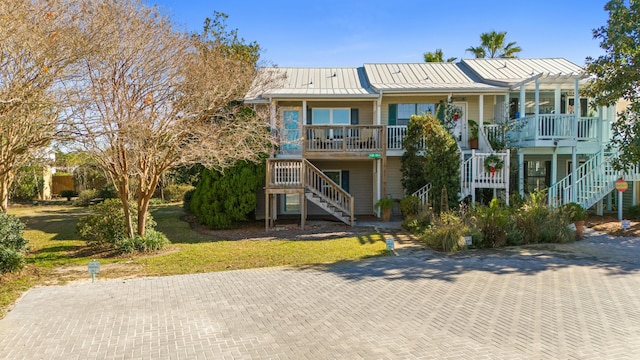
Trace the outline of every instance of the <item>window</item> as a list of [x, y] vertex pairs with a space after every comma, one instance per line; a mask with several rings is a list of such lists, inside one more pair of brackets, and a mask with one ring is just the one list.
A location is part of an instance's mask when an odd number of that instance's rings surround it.
[[551, 161], [525, 161], [525, 192], [530, 193], [544, 189], [550, 186], [550, 169]]
[[312, 116], [312, 125], [349, 125], [350, 121], [351, 109], [347, 108], [324, 109], [322, 108], [314, 108]]
[[[428, 103], [406, 103], [402, 104], [390, 104], [389, 121], [389, 125], [408, 125], [410, 117], [413, 115], [419, 115], [430, 114], [435, 115], [436, 104]], [[392, 110], [391, 107], [397, 107]]]
[[300, 195], [298, 194], [285, 194], [284, 197], [284, 207], [283, 212], [286, 213], [300, 213], [301, 208], [300, 199]]

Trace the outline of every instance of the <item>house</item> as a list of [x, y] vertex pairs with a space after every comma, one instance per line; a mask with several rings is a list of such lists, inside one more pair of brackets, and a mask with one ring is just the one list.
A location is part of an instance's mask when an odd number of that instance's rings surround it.
[[[611, 121], [615, 118], [615, 108], [591, 108], [587, 100], [578, 95], [588, 80], [579, 66], [564, 59], [466, 59], [456, 63], [366, 64], [362, 67], [336, 68], [270, 68], [262, 70], [279, 76], [280, 81], [270, 89], [252, 91], [245, 99], [246, 103], [271, 107], [271, 127], [276, 130], [280, 145], [277, 151], [267, 162], [267, 176], [263, 199], [258, 205], [257, 214], [264, 216], [267, 228], [282, 214], [300, 214], [303, 226], [307, 214], [330, 214], [348, 224], [353, 224], [357, 216], [377, 214], [374, 204], [383, 197], [400, 199], [407, 195], [401, 185], [402, 142], [411, 114], [436, 113], [438, 105], [448, 103], [458, 110], [452, 133], [458, 144], [462, 158], [460, 198], [469, 197], [475, 202], [479, 189], [493, 189], [493, 195], [507, 198], [510, 191], [525, 193], [549, 187], [549, 202], [555, 206], [571, 201], [590, 207], [597, 203], [601, 212], [604, 198], [612, 192], [618, 174], [613, 174], [607, 161], [610, 156], [605, 150]], [[506, 165], [494, 173], [485, 171], [484, 162], [489, 155], [497, 155]], [[476, 132], [478, 136], [478, 149], [471, 149], [469, 137]], [[429, 184], [415, 194], [427, 200]], [[515, 150], [514, 159], [503, 144]], [[478, 124], [478, 130], [474, 132], [473, 124]], [[635, 204], [635, 185], [632, 198]]]

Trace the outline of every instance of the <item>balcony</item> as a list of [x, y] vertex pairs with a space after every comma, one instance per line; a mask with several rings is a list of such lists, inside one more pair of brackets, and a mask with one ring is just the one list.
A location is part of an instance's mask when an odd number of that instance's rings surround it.
[[508, 133], [508, 138], [512, 145], [525, 147], [538, 146], [549, 146], [564, 145], [569, 146], [573, 145], [577, 142], [593, 142], [598, 140], [598, 129], [601, 124], [601, 120], [596, 117], [579, 117], [577, 126], [575, 126], [575, 115], [571, 114], [542, 114], [540, 115], [530, 115], [517, 119], [511, 121], [509, 125], [510, 129]]
[[386, 149], [383, 140], [385, 137], [385, 126], [379, 125], [346, 125], [342, 126], [320, 125], [310, 125], [304, 126], [303, 151], [303, 156], [307, 158], [362, 157], [367, 157], [372, 153], [384, 155]]

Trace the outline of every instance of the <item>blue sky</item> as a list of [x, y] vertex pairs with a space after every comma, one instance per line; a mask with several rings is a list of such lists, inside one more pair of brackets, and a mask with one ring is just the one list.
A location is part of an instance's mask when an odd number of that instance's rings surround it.
[[479, 34], [493, 30], [507, 32], [507, 41], [516, 41], [523, 50], [518, 57], [562, 57], [582, 66], [587, 56], [596, 57], [603, 54], [598, 41], [592, 38], [592, 29], [606, 24], [608, 14], [603, 10], [606, 0], [507, 0], [406, 1], [402, 0], [318, 0], [314, 1], [270, 0], [253, 1], [233, 0], [144, 0], [150, 4], [156, 4], [182, 27], [192, 31], [200, 31], [205, 18], [217, 10], [229, 15], [228, 28], [237, 28], [241, 37], [248, 41], [257, 41], [263, 49], [262, 59], [279, 66], [319, 67], [360, 66], [366, 63], [405, 62], [423, 62], [423, 52], [442, 48], [445, 57], [472, 58], [472, 54], [464, 51], [467, 47], [480, 45]]

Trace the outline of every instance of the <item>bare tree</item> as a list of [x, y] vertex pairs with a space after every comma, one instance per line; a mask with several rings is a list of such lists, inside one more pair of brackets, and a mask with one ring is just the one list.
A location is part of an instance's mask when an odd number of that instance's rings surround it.
[[[77, 94], [81, 95], [83, 107], [74, 112], [75, 128], [78, 138], [116, 186], [123, 205], [129, 236], [145, 235], [146, 217], [150, 199], [163, 173], [176, 167], [197, 163], [214, 168], [223, 169], [238, 160], [256, 160], [260, 154], [269, 151], [272, 141], [264, 115], [241, 106], [241, 100], [256, 76], [255, 58], [242, 51], [242, 41], [232, 32], [227, 34], [219, 21], [213, 27], [224, 32], [206, 31], [201, 35], [189, 36], [174, 29], [172, 23], [155, 8], [148, 7], [136, 0], [102, 0], [85, 5], [93, 15], [86, 19], [85, 30], [100, 34], [96, 39], [102, 51], [86, 57], [82, 60], [83, 79], [76, 83]], [[138, 210], [137, 229], [133, 229], [128, 200], [135, 198]], [[229, 46], [228, 41], [236, 42], [237, 47]]]
[[64, 0], [1, 0], [0, 5], [0, 211], [7, 212], [9, 190], [14, 180], [16, 169], [25, 166], [36, 152], [49, 145], [58, 134], [59, 115], [67, 105], [61, 95], [62, 82], [68, 79], [73, 73], [72, 67], [81, 51], [87, 50], [86, 39], [79, 36], [74, 23], [78, 17], [78, 8]]

